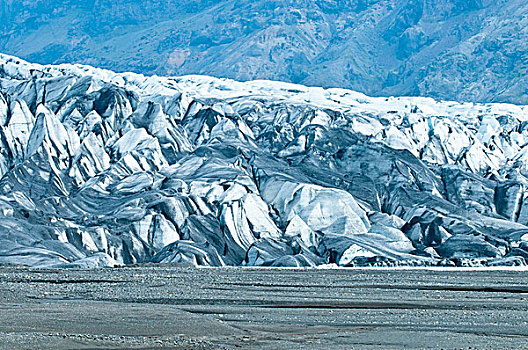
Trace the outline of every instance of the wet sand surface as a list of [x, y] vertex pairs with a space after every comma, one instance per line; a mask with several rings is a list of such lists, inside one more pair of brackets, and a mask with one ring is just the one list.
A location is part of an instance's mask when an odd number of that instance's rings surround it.
[[60, 349], [134, 348], [141, 349], [167, 348], [186, 349], [416, 349], [528, 349], [528, 272], [510, 271], [351, 270], [239, 269], [201, 269], [169, 266], [155, 267], [144, 266], [96, 270], [37, 270], [9, 267], [0, 268], [0, 347], [4, 349], [20, 348], [25, 349], [47, 348]]

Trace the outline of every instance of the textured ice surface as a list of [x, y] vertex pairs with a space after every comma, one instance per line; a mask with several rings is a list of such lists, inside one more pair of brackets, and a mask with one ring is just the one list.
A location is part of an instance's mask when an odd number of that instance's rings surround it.
[[0, 263], [58, 267], [92, 267], [149, 262], [176, 262], [209, 265], [315, 266], [329, 264], [344, 266], [451, 265], [470, 266], [524, 265], [528, 254], [528, 109], [520, 105], [441, 102], [426, 98], [372, 98], [350, 90], [318, 88], [270, 81], [239, 82], [200, 76], [167, 78], [115, 73], [79, 65], [40, 66], [8, 56], [0, 56]]

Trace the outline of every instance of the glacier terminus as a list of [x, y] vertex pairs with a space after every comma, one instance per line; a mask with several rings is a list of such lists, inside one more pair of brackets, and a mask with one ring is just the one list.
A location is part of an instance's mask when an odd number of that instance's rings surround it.
[[277, 266], [281, 267], [346, 266], [525, 266], [528, 258], [528, 109], [519, 105], [447, 102], [421, 97], [370, 97], [350, 90], [328, 89], [261, 80], [244, 82], [201, 76], [161, 77], [108, 71], [80, 65], [34, 65], [12, 56], [0, 55], [0, 263], [21, 264], [36, 267], [96, 267], [144, 263], [189, 263], [202, 266]]

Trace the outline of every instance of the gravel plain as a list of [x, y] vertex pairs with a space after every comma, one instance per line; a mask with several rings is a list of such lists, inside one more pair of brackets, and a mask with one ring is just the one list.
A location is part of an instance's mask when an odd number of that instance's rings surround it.
[[0, 349], [33, 349], [37, 348], [70, 349], [127, 348], [142, 349], [161, 348], [192, 349], [426, 349], [528, 349], [528, 273], [521, 271], [481, 271], [457, 270], [293, 269], [199, 268], [167, 265], [86, 270], [32, 269], [17, 267], [2, 267], [0, 271]]

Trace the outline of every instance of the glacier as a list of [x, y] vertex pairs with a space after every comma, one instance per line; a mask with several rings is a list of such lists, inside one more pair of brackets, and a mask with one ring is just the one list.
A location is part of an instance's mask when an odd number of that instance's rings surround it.
[[163, 77], [114, 72], [81, 65], [35, 65], [12, 56], [0, 55], [0, 263], [39, 267], [86, 268], [145, 263], [186, 263], [202, 266], [255, 266], [308, 267], [331, 264], [342, 266], [525, 266], [528, 258], [528, 107], [518, 105], [447, 102], [421, 97], [371, 97], [346, 89], [326, 89], [272, 81], [237, 81], [201, 76]]

